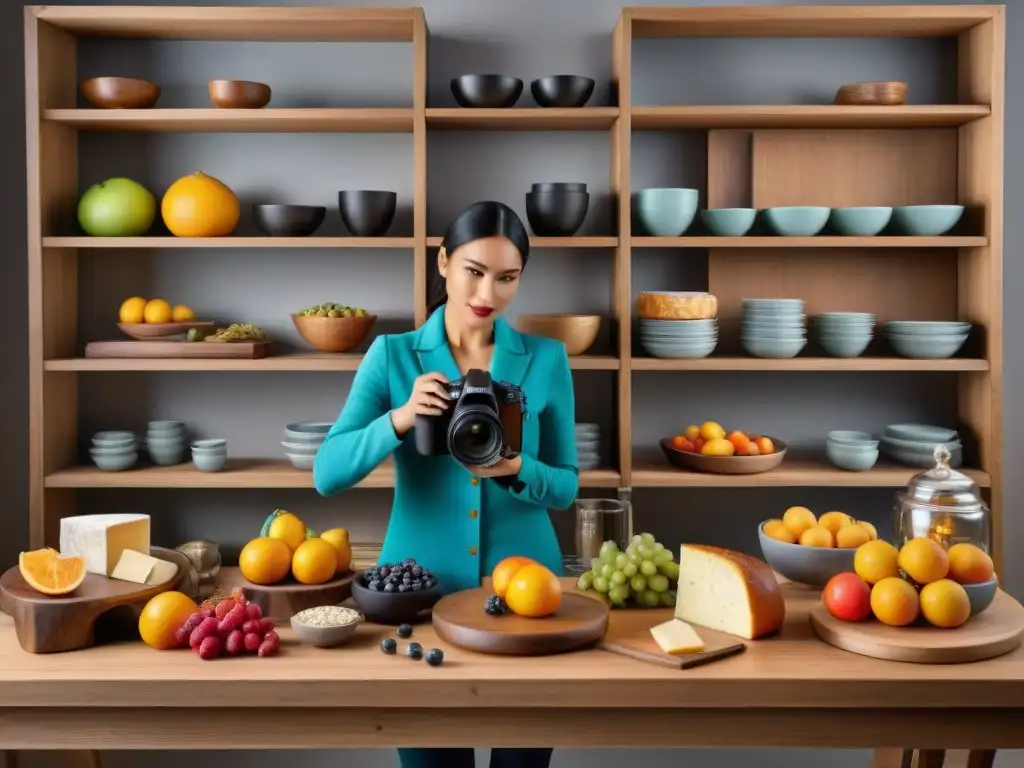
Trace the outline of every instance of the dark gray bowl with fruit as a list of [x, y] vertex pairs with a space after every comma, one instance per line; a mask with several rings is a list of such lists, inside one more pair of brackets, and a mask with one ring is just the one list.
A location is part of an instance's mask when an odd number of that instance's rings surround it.
[[352, 581], [352, 598], [367, 620], [374, 623], [392, 625], [417, 622], [429, 618], [426, 612], [440, 600], [442, 593], [436, 578], [429, 570], [423, 568], [410, 559], [400, 563], [388, 564], [368, 569]]

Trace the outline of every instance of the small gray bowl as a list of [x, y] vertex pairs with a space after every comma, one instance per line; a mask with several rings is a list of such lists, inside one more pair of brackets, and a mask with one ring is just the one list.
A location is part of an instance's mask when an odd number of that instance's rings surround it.
[[832, 209], [830, 221], [841, 234], [847, 236], [877, 236], [889, 223], [894, 210], [890, 207], [844, 207]]
[[864, 446], [873, 448], [879, 446], [879, 440], [874, 437], [871, 433], [865, 431], [847, 430], [832, 430], [827, 433], [827, 439], [832, 442], [860, 446]]
[[151, 447], [146, 450], [152, 463], [158, 466], [173, 466], [184, 463], [186, 455], [186, 448], [184, 445], [179, 449], [155, 449]]
[[761, 549], [765, 559], [773, 570], [792, 581], [813, 586], [824, 586], [835, 574], [853, 571], [856, 549], [820, 548], [791, 544], [773, 539], [763, 532], [765, 521], [759, 525], [758, 532]]
[[752, 208], [723, 208], [721, 209], [708, 209], [700, 212], [700, 218], [710, 231], [715, 235], [725, 237], [737, 237], [746, 235], [752, 227], [756, 220], [757, 210]]
[[148, 422], [147, 427], [149, 432], [185, 431], [185, 424], [183, 421], [175, 420], [157, 420]]
[[886, 437], [920, 443], [935, 443], [950, 442], [960, 440], [957, 430], [937, 426], [914, 423], [903, 423], [901, 424], [892, 424], [885, 427], [884, 433]]
[[112, 454], [106, 453], [97, 453], [94, 448], [90, 453], [92, 459], [98, 468], [103, 471], [124, 471], [135, 466], [138, 460], [137, 453], [134, 451]]
[[845, 444], [829, 441], [826, 445], [826, 456], [833, 465], [843, 470], [861, 472], [869, 470], [876, 464], [879, 456], [879, 449], [874, 447]]
[[356, 612], [358, 617], [348, 623], [326, 626], [315, 626], [302, 623], [296, 619], [302, 613], [301, 611], [290, 618], [291, 627], [302, 643], [316, 647], [323, 648], [335, 647], [344, 643], [352, 637], [358, 626], [364, 619], [361, 613]]
[[221, 450], [226, 451], [227, 443], [226, 439], [218, 438], [213, 438], [209, 439], [204, 439], [196, 440], [191, 443], [192, 450], [206, 451]]
[[829, 207], [813, 206], [785, 206], [765, 209], [763, 213], [765, 219], [773, 230], [781, 236], [800, 237], [814, 236], [820, 233], [828, 221], [831, 211]]
[[132, 440], [136, 439], [135, 433], [127, 430], [111, 430], [107, 431], [101, 431], [94, 434], [92, 438], [93, 442], [98, 443], [105, 443], [119, 441]]
[[818, 334], [818, 342], [825, 353], [831, 357], [844, 358], [855, 358], [860, 356], [866, 351], [872, 339], [869, 331], [859, 335], [832, 335]]
[[192, 461], [197, 470], [205, 472], [217, 472], [221, 471], [225, 468], [227, 460], [226, 452], [222, 453], [212, 453], [192, 452]]
[[295, 468], [301, 470], [312, 470], [315, 462], [315, 455], [302, 455], [291, 453], [286, 453], [287, 457]]
[[972, 584], [962, 584], [968, 596], [971, 607], [971, 616], [976, 616], [988, 608], [993, 601], [998, 590], [998, 581], [994, 578], [988, 581]]
[[750, 337], [741, 339], [743, 348], [750, 356], [766, 359], [781, 359], [796, 358], [806, 345], [806, 339], [801, 338], [791, 339], [755, 339]]
[[907, 235], [916, 236], [940, 236], [952, 229], [960, 220], [964, 211], [964, 205], [915, 205], [893, 208], [893, 223]]
[[297, 422], [286, 425], [285, 430], [285, 435], [288, 441], [295, 442], [322, 442], [333, 425], [331, 422]]

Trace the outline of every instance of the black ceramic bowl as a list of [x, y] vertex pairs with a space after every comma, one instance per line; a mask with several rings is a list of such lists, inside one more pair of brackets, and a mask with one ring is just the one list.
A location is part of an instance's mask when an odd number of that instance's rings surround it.
[[505, 108], [513, 106], [521, 96], [524, 85], [523, 81], [512, 76], [496, 74], [471, 74], [453, 78], [450, 85], [453, 94], [458, 104], [462, 107], [489, 108]]
[[325, 219], [326, 207], [300, 205], [258, 204], [253, 206], [254, 217], [257, 224], [267, 235], [274, 237], [303, 237], [311, 235], [319, 228]]
[[526, 193], [526, 211], [528, 220], [536, 236], [565, 237], [574, 235], [584, 222], [588, 209], [590, 196], [587, 192], [567, 191], [544, 191]]
[[542, 107], [583, 107], [593, 94], [595, 83], [594, 79], [573, 75], [555, 75], [535, 79], [531, 84], [531, 92], [537, 104]]
[[439, 584], [422, 591], [396, 592], [389, 593], [371, 590], [364, 586], [358, 577], [352, 581], [352, 598], [367, 620], [377, 624], [393, 625], [415, 622], [424, 618], [423, 612], [433, 607], [442, 597]]
[[383, 236], [391, 225], [396, 211], [397, 193], [389, 191], [375, 190], [343, 190], [338, 192], [339, 210], [342, 220], [352, 235], [359, 237], [372, 237]]
[[542, 182], [532, 184], [531, 191], [535, 193], [542, 192], [574, 192], [587, 193], [587, 183], [553, 182]]

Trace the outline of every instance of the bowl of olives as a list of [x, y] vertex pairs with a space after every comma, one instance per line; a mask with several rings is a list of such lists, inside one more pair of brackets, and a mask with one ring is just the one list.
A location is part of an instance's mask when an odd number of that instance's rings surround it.
[[307, 343], [321, 352], [342, 353], [354, 350], [365, 341], [377, 318], [364, 309], [326, 301], [292, 314], [293, 322], [298, 332]]

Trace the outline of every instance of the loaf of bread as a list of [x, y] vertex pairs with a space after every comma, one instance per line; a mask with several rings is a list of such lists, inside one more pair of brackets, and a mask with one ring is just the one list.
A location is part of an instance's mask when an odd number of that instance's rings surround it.
[[709, 319], [716, 317], [718, 308], [717, 299], [714, 295], [702, 292], [640, 292], [637, 296], [637, 312], [640, 317], [646, 319], [677, 320]]
[[781, 629], [785, 616], [785, 602], [779, 585], [770, 567], [764, 562], [746, 554], [714, 546], [683, 544], [680, 551], [678, 584], [675, 617], [683, 621], [749, 639], [757, 639]]

